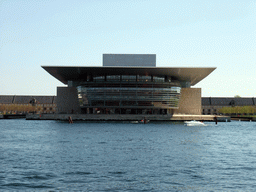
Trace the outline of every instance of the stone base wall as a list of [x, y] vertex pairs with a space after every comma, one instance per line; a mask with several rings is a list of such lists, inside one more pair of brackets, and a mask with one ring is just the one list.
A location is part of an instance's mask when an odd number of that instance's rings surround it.
[[57, 113], [63, 113], [74, 114], [81, 113], [81, 112], [78, 99], [77, 91], [76, 87], [57, 87]]
[[201, 88], [182, 88], [181, 91], [181, 95], [179, 103], [179, 109], [174, 110], [174, 113], [177, 114], [187, 114], [200, 115], [201, 113], [202, 108], [201, 101]]

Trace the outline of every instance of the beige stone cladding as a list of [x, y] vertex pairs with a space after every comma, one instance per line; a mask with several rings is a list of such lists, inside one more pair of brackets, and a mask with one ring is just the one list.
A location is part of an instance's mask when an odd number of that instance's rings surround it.
[[174, 113], [179, 114], [189, 114], [200, 115], [201, 113], [201, 88], [182, 88], [181, 91], [181, 95], [179, 103], [179, 109], [175, 110], [174, 109]]
[[63, 113], [70, 114], [74, 113], [75, 114], [80, 113], [80, 108], [78, 98], [77, 91], [76, 87], [57, 87], [57, 113]]

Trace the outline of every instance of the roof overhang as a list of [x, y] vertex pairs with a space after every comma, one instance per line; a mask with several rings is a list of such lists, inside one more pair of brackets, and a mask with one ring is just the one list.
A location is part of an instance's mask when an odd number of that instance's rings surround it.
[[69, 81], [85, 81], [88, 74], [89, 75], [118, 75], [122, 74], [123, 75], [145, 75], [166, 76], [170, 76], [180, 81], [185, 81], [190, 82], [191, 86], [196, 84], [206, 77], [212, 72], [216, 69], [216, 67], [210, 68], [205, 68], [195, 67], [191, 68], [181, 67], [183, 68], [177, 67], [170, 67], [172, 68], [166, 67], [112, 67], [100, 66], [96, 67], [64, 66], [42, 66], [47, 72], [60, 81], [66, 85]]

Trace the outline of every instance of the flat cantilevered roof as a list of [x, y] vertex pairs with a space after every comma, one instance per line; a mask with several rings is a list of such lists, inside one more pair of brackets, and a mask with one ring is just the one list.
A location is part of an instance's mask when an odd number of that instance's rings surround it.
[[166, 76], [170, 76], [177, 80], [190, 82], [191, 86], [195, 85], [210, 74], [210, 73], [216, 69], [216, 67], [210, 68], [195, 67], [191, 68], [182, 67], [115, 67], [108, 67], [104, 66], [92, 67], [68, 66], [41, 66], [54, 77], [66, 85], [70, 81], [86, 81], [87, 75], [99, 76], [108, 75], [143, 75]]

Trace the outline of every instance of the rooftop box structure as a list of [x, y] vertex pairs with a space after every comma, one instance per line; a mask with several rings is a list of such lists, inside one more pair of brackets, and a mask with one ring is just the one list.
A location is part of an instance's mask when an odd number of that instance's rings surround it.
[[156, 67], [156, 55], [154, 54], [103, 54], [103, 66], [118, 66], [135, 67]]

